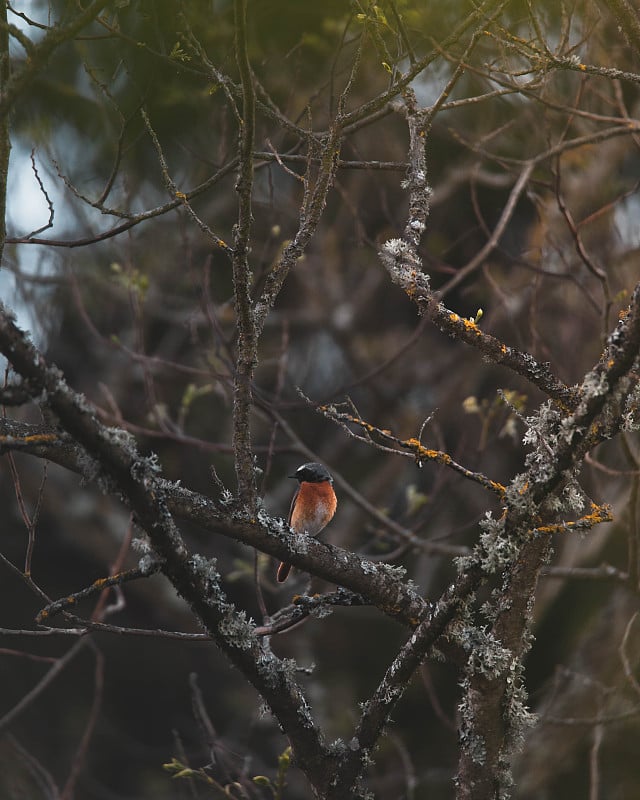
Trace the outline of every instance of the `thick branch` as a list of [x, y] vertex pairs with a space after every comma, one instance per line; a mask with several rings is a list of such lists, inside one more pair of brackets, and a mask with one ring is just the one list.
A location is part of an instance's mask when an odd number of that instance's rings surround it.
[[430, 649], [445, 632], [482, 580], [482, 570], [476, 565], [453, 583], [405, 643], [387, 670], [382, 680], [370, 699], [364, 704], [362, 714], [350, 743], [350, 751], [343, 758], [330, 787], [326, 800], [351, 800], [354, 796], [357, 781], [364, 771], [395, 706], [402, 696], [414, 673], [419, 667]]
[[[272, 518], [262, 513], [253, 520], [236, 514], [232, 502], [227, 509], [223, 503], [216, 503], [209, 498], [180, 486], [155, 478], [149, 488], [154, 491], [162, 492], [167, 508], [173, 516], [187, 520], [212, 533], [236, 540], [282, 560], [290, 561], [296, 566], [366, 597], [367, 601], [405, 626], [414, 627], [428, 610], [428, 605], [420, 596], [397, 577], [392, 568], [370, 562], [353, 553], [300, 534], [292, 534], [282, 520]], [[49, 460], [82, 475], [87, 480], [99, 479], [99, 464], [88, 456], [85, 450], [69, 436], [58, 430], [0, 418], [0, 453], [16, 450]]]
[[[558, 406], [542, 405], [537, 420], [538, 449], [529, 459], [527, 472], [516, 477], [505, 493], [506, 510], [499, 521], [488, 520], [472, 557], [461, 561], [461, 582], [470, 582], [462, 598], [468, 597], [484, 577], [501, 570], [504, 575], [502, 592], [486, 606], [495, 614], [491, 633], [467, 623], [458, 633], [459, 643], [469, 654], [462, 707], [461, 754], [457, 779], [459, 800], [486, 800], [504, 795], [509, 779], [509, 759], [528, 720], [522, 686], [522, 658], [528, 646], [531, 609], [538, 577], [549, 554], [551, 531], [543, 529], [531, 536], [547, 500], [559, 491], [590, 449], [620, 428], [620, 410], [637, 380], [627, 378], [640, 352], [640, 283], [636, 289], [629, 311], [610, 337], [605, 355], [577, 389], [566, 387], [542, 364], [481, 331], [474, 320], [466, 320], [439, 304], [421, 267], [418, 250], [428, 213], [423, 113], [417, 108], [411, 92], [405, 98], [410, 136], [409, 165], [410, 212], [403, 238], [386, 242], [380, 256], [391, 277], [443, 332], [477, 347], [483, 354], [524, 376], [555, 400]], [[360, 734], [373, 743], [388, 715], [382, 702], [374, 702], [375, 714], [366, 709], [360, 722]], [[396, 671], [408, 666], [417, 654], [412, 648], [417, 631], [405, 647], [406, 661], [393, 665], [380, 688], [390, 698], [402, 690], [393, 683]], [[362, 766], [349, 758], [339, 778], [345, 798]], [[428, 630], [430, 621], [426, 619], [419, 628]]]
[[589, 449], [610, 436], [619, 426], [619, 416], [626, 397], [636, 384], [637, 378], [626, 380], [640, 354], [640, 284], [637, 285], [629, 309], [611, 335], [603, 358], [585, 377], [580, 388], [581, 401], [574, 414], [544, 428], [544, 417], [540, 415], [540, 438], [545, 441], [537, 458], [533, 458], [530, 468], [507, 493], [507, 511], [503, 518], [504, 530], [500, 538], [506, 542], [522, 542], [507, 569], [492, 631], [493, 639], [509, 656], [498, 670], [477, 670], [469, 676], [466, 712], [472, 746], [463, 747], [459, 768], [459, 800], [484, 800], [500, 796], [507, 783], [508, 761], [521, 733], [523, 711], [514, 700], [519, 689], [521, 660], [529, 645], [528, 637], [533, 600], [539, 574], [549, 555], [552, 533], [539, 529], [537, 536], [528, 536], [531, 521], [540, 514], [545, 501], [561, 488], [567, 476], [581, 463]]

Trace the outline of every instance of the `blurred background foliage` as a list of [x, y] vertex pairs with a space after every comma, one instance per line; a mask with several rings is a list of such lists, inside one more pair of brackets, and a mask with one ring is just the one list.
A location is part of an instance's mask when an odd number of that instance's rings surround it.
[[[13, 155], [5, 268], [14, 279], [4, 298], [29, 317], [49, 357], [100, 410], [105, 421], [131, 429], [144, 450], [158, 454], [167, 478], [214, 495], [211, 467], [232, 487], [231, 421], [234, 314], [230, 264], [180, 205], [111, 236], [101, 234], [172, 200], [140, 110], [145, 109], [177, 190], [193, 194], [192, 209], [224, 240], [231, 241], [238, 206], [234, 185], [237, 136], [233, 6], [224, 0], [120, 0], [94, 25], [58, 51], [11, 116]], [[425, 268], [449, 308], [467, 317], [483, 309], [481, 328], [549, 363], [558, 376], [571, 384], [591, 366], [639, 274], [639, 133], [598, 135], [638, 116], [638, 83], [545, 66], [542, 42], [566, 59], [638, 73], [638, 59], [603, 2], [510, 2], [489, 21], [468, 59], [468, 69], [433, 122], [427, 145], [433, 199], [422, 252]], [[418, 465], [356, 442], [313, 410], [298, 391], [319, 403], [352, 400], [363, 418], [408, 439], [432, 413], [422, 441], [498, 481], [507, 482], [523, 465], [522, 419], [544, 399], [530, 385], [431, 328], [383, 270], [376, 253], [381, 243], [404, 228], [407, 209], [403, 182], [407, 140], [404, 118], [388, 105], [376, 116], [358, 117], [344, 139], [340, 169], [316, 238], [285, 284], [261, 338], [253, 433], [266, 509], [285, 517], [293, 485], [285, 478], [312, 453], [372, 504], [424, 540], [427, 547], [398, 557], [426, 597], [436, 598], [454, 574], [453, 555], [476, 540], [479, 520], [496, 506], [481, 489], [437, 465]], [[174, 756], [196, 768], [209, 763], [216, 780], [274, 772], [286, 742], [252, 690], [209, 644], [100, 634], [11, 726], [0, 755], [15, 783], [34, 781], [33, 757], [63, 785], [101, 684], [99, 715], [75, 796], [89, 800], [217, 796], [206, 787], [168, 778], [161, 766]], [[388, 88], [392, 72], [435, 50], [437, 58], [412, 82], [420, 103], [433, 104], [465, 52], [470, 32], [447, 49], [440, 44], [474, 10], [473, 2], [301, 3], [249, 2], [250, 54], [262, 106], [258, 112], [251, 262], [256, 292], [297, 227], [307, 152], [303, 131], [326, 132], [366, 30], [368, 37], [346, 111], [352, 112]], [[629, 798], [638, 794], [638, 715], [603, 726], [561, 723], [627, 710], [634, 702], [618, 651], [637, 604], [637, 593], [618, 580], [562, 580], [556, 574], [541, 580], [535, 644], [527, 664], [532, 707], [544, 716], [516, 764], [516, 798], [585, 798], [597, 739], [602, 798]], [[31, 511], [42, 494], [32, 578], [54, 599], [107, 574], [130, 527], [121, 505], [59, 468], [32, 459], [15, 455], [22, 492]], [[348, 735], [357, 707], [377, 684], [404, 632], [368, 609], [347, 609], [273, 639], [273, 649], [315, 669], [306, 680], [310, 699], [332, 737]], [[404, 696], [371, 775], [376, 797], [449, 798], [456, 766], [457, 674], [434, 660]], [[595, 567], [605, 562], [627, 571], [627, 544], [637, 525], [638, 442], [602, 446], [581, 478], [593, 500], [612, 503], [617, 521], [582, 537], [558, 536], [553, 567]], [[195, 623], [161, 577], [125, 587], [126, 607], [109, 621], [136, 627], [194, 630]], [[192, 549], [218, 558], [230, 597], [259, 620], [253, 554], [241, 545], [186, 530]], [[394, 552], [399, 543], [338, 486], [340, 506], [326, 538], [378, 559]], [[0, 660], [3, 713], [25, 696], [48, 668], [46, 663], [5, 653]], [[1, 590], [2, 627], [29, 628], [42, 603], [4, 567]], [[27, 539], [10, 472], [2, 465], [3, 554], [19, 566]], [[75, 13], [74, 2], [11, 2], [9, 19], [36, 41], [41, 28]], [[505, 224], [496, 248], [461, 282], [447, 285], [482, 249], [504, 213], [519, 175], [530, 158], [536, 163]], [[290, 600], [293, 587], [275, 587], [273, 561], [258, 555], [256, 567], [269, 613]], [[56, 213], [52, 225], [27, 244], [20, 237], [44, 224], [41, 195], [28, 153]], [[191, 673], [195, 673], [217, 737], [211, 745], [193, 703]], [[49, 657], [68, 652], [63, 638], [26, 642], [29, 652]], [[569, 209], [589, 256], [582, 259], [558, 199]], [[285, 798], [307, 798], [307, 788], [292, 769]], [[633, 624], [626, 644], [634, 665], [640, 624]], [[14, 68], [27, 56], [14, 45]], [[511, 409], [499, 398], [498, 389], [510, 392]], [[41, 784], [29, 797], [48, 796]]]

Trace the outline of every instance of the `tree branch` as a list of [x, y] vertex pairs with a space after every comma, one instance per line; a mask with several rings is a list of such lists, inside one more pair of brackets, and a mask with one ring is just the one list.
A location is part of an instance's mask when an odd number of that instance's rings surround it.
[[430, 189], [427, 182], [427, 168], [425, 150], [424, 112], [418, 110], [413, 92], [405, 92], [405, 107], [409, 130], [409, 169], [406, 184], [409, 191], [409, 215], [403, 238], [390, 240], [385, 243], [379, 255], [393, 282], [400, 286], [418, 307], [420, 311], [428, 316], [437, 328], [454, 339], [463, 341], [479, 349], [487, 357], [496, 363], [500, 363], [526, 378], [548, 395], [565, 407], [574, 408], [577, 401], [574, 390], [564, 384], [552, 374], [548, 365], [536, 362], [531, 355], [520, 351], [483, 332], [474, 320], [464, 319], [438, 302], [430, 286], [429, 278], [422, 270], [418, 247], [425, 229], [429, 210]]
[[42, 356], [15, 325], [7, 311], [0, 305], [0, 348], [17, 372], [27, 379], [34, 392], [46, 396], [47, 404], [58, 417], [62, 426], [100, 465], [102, 472], [99, 482], [119, 492], [136, 515], [137, 522], [147, 533], [155, 551], [163, 561], [162, 570], [219, 646], [261, 694], [291, 739], [301, 768], [315, 787], [326, 783], [328, 753], [320, 731], [312, 719], [306, 700], [289, 667], [271, 652], [268, 641], [259, 639], [254, 633], [252, 624], [228, 602], [221, 588], [215, 563], [189, 553], [169, 510], [166, 493], [157, 481], [157, 466], [154, 460], [140, 457], [131, 439], [121, 431], [104, 428], [97, 420], [92, 409], [83, 398], [70, 390], [57, 368], [47, 366]]
[[[464, 601], [484, 579], [497, 572], [503, 575], [503, 587], [484, 608], [482, 616], [494, 619], [491, 630], [473, 624], [471, 616], [455, 633], [457, 641], [469, 654], [463, 686], [461, 742], [462, 746], [457, 779], [459, 800], [485, 800], [505, 795], [509, 780], [509, 759], [530, 719], [524, 704], [526, 697], [522, 681], [522, 658], [530, 643], [531, 608], [538, 576], [549, 555], [552, 526], [530, 534], [541, 514], [553, 508], [551, 502], [592, 447], [619, 430], [622, 412], [637, 386], [637, 375], [629, 376], [640, 353], [640, 284], [636, 287], [630, 307], [610, 336], [603, 356], [577, 390], [562, 385], [545, 365], [538, 365], [529, 354], [518, 352], [479, 330], [476, 321], [463, 319], [436, 302], [427, 277], [422, 271], [418, 249], [429, 211], [422, 116], [410, 92], [405, 97], [410, 137], [408, 186], [410, 193], [409, 216], [403, 238], [386, 242], [380, 256], [391, 277], [443, 332], [478, 347], [485, 355], [525, 376], [557, 402], [556, 408], [547, 402], [530, 421], [530, 440], [537, 448], [527, 459], [527, 471], [515, 478], [505, 492], [505, 511], [500, 520], [485, 519], [480, 540], [472, 556], [458, 560], [461, 575], [453, 592]], [[386, 710], [377, 702], [375, 721], [364, 741], [374, 741], [376, 732], [386, 719]], [[357, 770], [350, 759], [344, 790], [352, 789]], [[573, 502], [557, 499], [557, 511], [569, 511]], [[399, 688], [390, 683], [379, 687], [393, 697]], [[416, 654], [410, 645], [404, 645], [408, 665]], [[391, 677], [404, 666], [396, 663]], [[426, 618], [419, 628], [430, 628]], [[360, 724], [366, 728], [366, 710]]]
[[[9, 117], [7, 113], [0, 113], [0, 264], [1, 266], [6, 236], [6, 214], [7, 182], [11, 144], [9, 133]], [[8, 89], [10, 77], [9, 33], [7, 19], [7, 4], [3, 3], [0, 12], [0, 99]]]
[[[528, 723], [522, 679], [522, 658], [530, 645], [531, 612], [537, 580], [550, 552], [551, 532], [543, 531], [536, 536], [529, 536], [530, 524], [580, 464], [588, 451], [618, 429], [625, 401], [637, 387], [638, 377], [629, 375], [640, 354], [640, 287], [638, 283], [630, 307], [610, 336], [603, 357], [585, 377], [580, 388], [581, 401], [575, 412], [563, 418], [544, 404], [531, 423], [537, 430], [538, 447], [528, 458], [528, 471], [514, 480], [507, 494], [506, 512], [501, 520], [491, 525], [493, 535], [486, 540], [493, 553], [494, 567], [504, 570], [503, 585], [492, 611], [495, 621], [491, 631], [492, 639], [500, 649], [501, 657], [493, 657], [491, 670], [484, 665], [467, 671], [467, 693], [463, 713], [466, 732], [458, 772], [460, 800], [479, 800], [499, 796], [509, 783], [509, 760]], [[509, 546], [510, 554], [506, 560], [497, 558], [498, 542]]]
[[608, 0], [604, 5], [614, 16], [631, 47], [635, 50], [636, 54], [640, 54], [640, 22], [638, 18], [638, 10], [627, 0]]
[[[368, 602], [405, 626], [413, 627], [428, 609], [428, 605], [415, 591], [400, 580], [400, 572], [383, 564], [375, 564], [350, 552], [310, 537], [292, 533], [282, 520], [271, 518], [262, 512], [253, 520], [238, 517], [234, 512], [234, 503], [218, 502], [176, 484], [157, 478], [150, 483], [150, 490], [163, 494], [166, 507], [173, 516], [187, 520], [211, 533], [236, 540], [282, 560], [286, 559], [296, 566], [366, 597]], [[97, 481], [104, 486], [98, 461], [94, 459], [71, 437], [61, 431], [0, 418], [0, 453], [16, 450], [49, 460], [82, 475], [86, 481]], [[127, 437], [124, 432], [114, 431], [114, 436]]]
[[252, 276], [248, 261], [249, 246], [252, 218], [253, 157], [255, 128], [255, 93], [248, 55], [246, 19], [247, 5], [246, 0], [234, 0], [236, 58], [240, 74], [243, 101], [239, 137], [239, 170], [236, 188], [238, 195], [238, 221], [235, 228], [232, 262], [235, 304], [238, 328], [238, 354], [234, 381], [233, 438], [238, 495], [250, 515], [255, 513], [257, 495], [251, 441], [251, 422], [250, 418], [252, 395], [251, 387], [254, 370], [257, 364], [257, 333], [253, 306], [250, 294]]
[[58, 25], [48, 29], [45, 35], [31, 50], [29, 57], [20, 68], [16, 70], [3, 87], [0, 97], [0, 120], [5, 120], [16, 102], [22, 97], [26, 97], [27, 88], [39, 75], [45, 67], [50, 57], [56, 49], [74, 37], [78, 32], [91, 23], [108, 4], [109, 0], [95, 0], [66, 25]]

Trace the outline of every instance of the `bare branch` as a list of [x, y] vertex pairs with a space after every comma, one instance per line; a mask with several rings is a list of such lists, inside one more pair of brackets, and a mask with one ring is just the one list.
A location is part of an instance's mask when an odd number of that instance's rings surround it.
[[[0, 114], [0, 263], [1, 263], [4, 250], [6, 235], [6, 214], [7, 182], [11, 144], [9, 133], [9, 113]], [[7, 4], [5, 3], [0, 11], [0, 90], [3, 94], [9, 82], [10, 76], [9, 30], [7, 20]]]
[[213, 564], [202, 557], [190, 555], [166, 505], [166, 493], [156, 486], [155, 465], [140, 458], [133, 445], [99, 424], [84, 400], [69, 389], [57, 369], [48, 367], [2, 307], [0, 311], [0, 348], [19, 373], [48, 395], [48, 402], [68, 432], [102, 463], [105, 472], [127, 499], [141, 527], [147, 531], [154, 548], [163, 560], [163, 571], [229, 657], [259, 690], [295, 743], [298, 758], [313, 782], [322, 785], [326, 779], [326, 751], [319, 731], [311, 719], [303, 692], [285, 667], [253, 633], [253, 626], [228, 602], [219, 585], [219, 576]]
[[[108, 4], [108, 0], [94, 0], [88, 6], [74, 17], [65, 25], [60, 25], [49, 28], [45, 35], [32, 49], [29, 58], [20, 69], [15, 70], [9, 79], [3, 83], [3, 90], [0, 96], [0, 119], [6, 120], [10, 111], [19, 98], [24, 95], [28, 87], [37, 77], [44, 68], [52, 54], [62, 45], [73, 38], [80, 31], [96, 19], [100, 13]], [[7, 36], [6, 13], [4, 15], [3, 36]], [[4, 62], [2, 66], [5, 70], [8, 65]]]
[[257, 360], [257, 336], [258, 332], [250, 293], [252, 276], [248, 260], [252, 218], [253, 158], [255, 131], [255, 92], [248, 54], [247, 27], [246, 23], [247, 5], [246, 0], [235, 0], [234, 5], [236, 58], [240, 74], [243, 100], [239, 136], [239, 170], [236, 188], [238, 195], [238, 220], [235, 230], [232, 261], [235, 305], [238, 324], [238, 355], [234, 380], [233, 436], [236, 474], [239, 497], [251, 515], [255, 514], [256, 498], [256, 487], [251, 440], [251, 385]]

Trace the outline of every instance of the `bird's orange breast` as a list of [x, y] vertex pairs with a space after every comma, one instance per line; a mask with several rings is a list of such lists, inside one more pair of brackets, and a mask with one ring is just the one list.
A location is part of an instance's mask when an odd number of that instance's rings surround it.
[[319, 483], [305, 482], [301, 483], [293, 502], [289, 521], [292, 528], [297, 532], [304, 532], [310, 535], [314, 536], [321, 532], [334, 515], [337, 507], [337, 500], [331, 482], [324, 481]]

